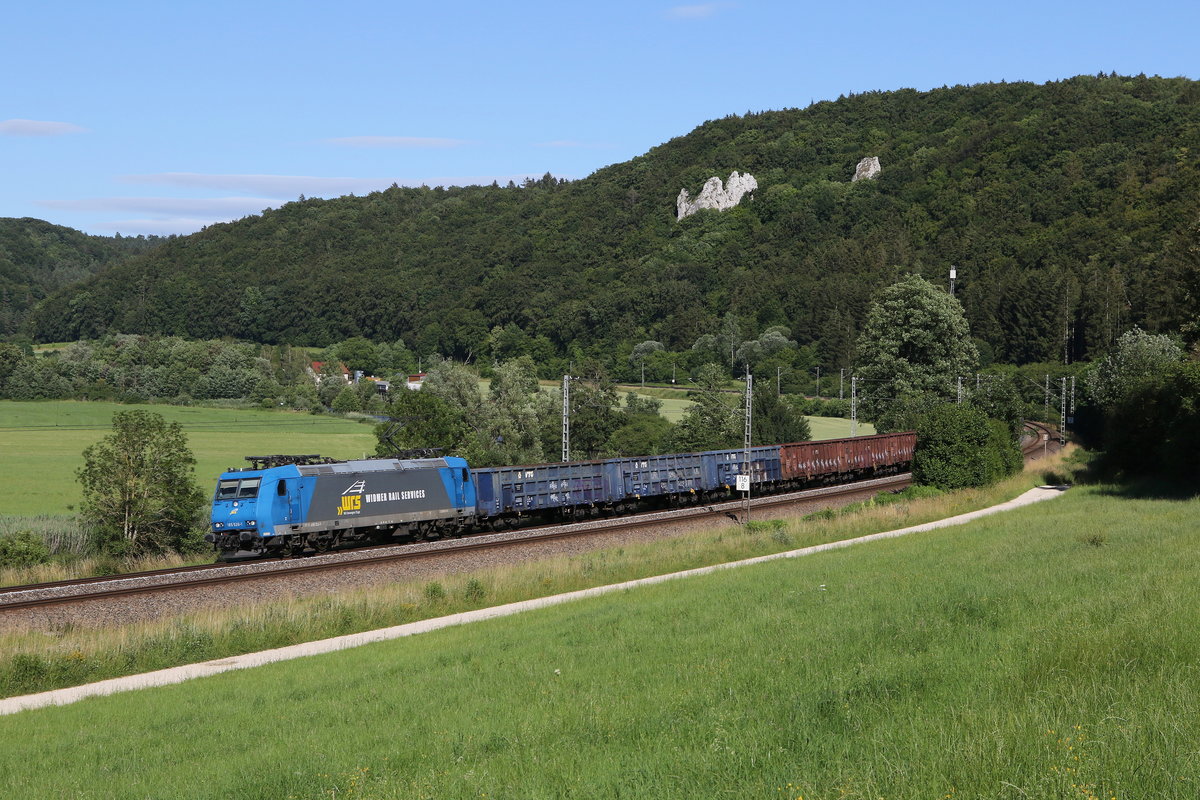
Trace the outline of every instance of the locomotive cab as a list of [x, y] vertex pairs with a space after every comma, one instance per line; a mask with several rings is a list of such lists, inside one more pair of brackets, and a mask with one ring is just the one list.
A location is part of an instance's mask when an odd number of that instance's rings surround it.
[[305, 480], [294, 465], [262, 469], [234, 470], [220, 475], [212, 505], [211, 530], [204, 538], [223, 552], [282, 550], [303, 519], [305, 504]]
[[237, 550], [242, 543], [248, 544], [256, 536], [260, 523], [259, 514], [261, 490], [264, 482], [262, 472], [242, 473], [225, 473], [219, 479], [212, 506], [211, 517], [212, 532], [206, 535], [205, 539], [217, 545], [223, 550]]

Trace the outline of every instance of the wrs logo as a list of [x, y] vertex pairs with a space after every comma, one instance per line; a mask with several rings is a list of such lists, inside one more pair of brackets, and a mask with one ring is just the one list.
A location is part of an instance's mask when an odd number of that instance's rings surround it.
[[361, 511], [362, 499], [362, 495], [365, 490], [365, 480], [361, 480], [354, 483], [343, 492], [337, 511], [337, 515], [357, 514]]

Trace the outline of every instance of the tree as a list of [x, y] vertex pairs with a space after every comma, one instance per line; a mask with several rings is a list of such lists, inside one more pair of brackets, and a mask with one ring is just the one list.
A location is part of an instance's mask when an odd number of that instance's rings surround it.
[[878, 415], [887, 402], [916, 395], [929, 394], [949, 397], [957, 377], [972, 374], [978, 365], [978, 353], [972, 341], [962, 307], [955, 298], [916, 275], [911, 276], [881, 291], [869, 310], [864, 329], [858, 341], [858, 376], [863, 384], [863, 415], [872, 418]]
[[1162, 376], [1168, 368], [1182, 360], [1183, 351], [1170, 336], [1149, 334], [1135, 327], [1120, 337], [1114, 352], [1094, 364], [1085, 377], [1085, 384], [1090, 400], [1103, 409], [1110, 409], [1126, 400], [1146, 383]]
[[1193, 487], [1200, 486], [1200, 469], [1197, 465], [1197, 454], [1200, 450], [1200, 362], [1181, 362], [1166, 367], [1163, 374], [1148, 378], [1110, 411], [1106, 420], [1106, 458], [1109, 467], [1130, 475], [1156, 474]]
[[489, 402], [486, 407], [488, 420], [486, 448], [493, 454], [493, 460], [501, 464], [540, 463], [543, 459], [539, 413], [537, 399], [540, 392], [533, 360], [527, 355], [504, 362], [497, 368], [489, 388]]
[[464, 455], [471, 432], [454, 408], [442, 398], [423, 390], [415, 391], [400, 388], [391, 391], [391, 402], [386, 412], [392, 421], [379, 424], [374, 428], [377, 439], [376, 455], [382, 457], [396, 457], [397, 450], [430, 449], [438, 451], [440, 455]]
[[570, 387], [570, 434], [573, 457], [596, 458], [607, 454], [610, 438], [623, 422], [619, 409], [619, 398], [613, 383], [598, 365], [586, 365], [584, 372], [592, 377], [572, 381]]
[[359, 336], [341, 342], [330, 348], [331, 353], [336, 354], [336, 359], [331, 357], [330, 361], [340, 360], [351, 372], [360, 371], [366, 374], [374, 374], [377, 370], [379, 359], [379, 351], [376, 345], [363, 337]]
[[180, 548], [186, 544], [186, 537], [204, 503], [205, 494], [194, 482], [194, 460], [179, 422], [168, 423], [160, 414], [140, 410], [115, 413], [111, 434], [83, 451], [84, 465], [76, 472], [84, 493], [81, 516], [101, 550], [119, 555], [134, 555]]
[[757, 445], [766, 445], [811, 440], [811, 428], [808, 419], [789, 403], [783, 401], [777, 393], [773, 381], [764, 381], [754, 386], [751, 425], [752, 444]]
[[978, 389], [968, 388], [967, 395], [970, 403], [981, 410], [991, 419], [1003, 422], [1015, 439], [1020, 436], [1023, 426], [1025, 406], [1020, 394], [1013, 380], [1009, 375], [993, 373], [983, 376]]
[[726, 376], [725, 370], [717, 364], [709, 363], [699, 369], [696, 388], [688, 396], [694, 403], [683, 415], [673, 432], [671, 448], [680, 451], [698, 451], [734, 447], [742, 441], [741, 414], [734, 404], [732, 395], [720, 391]]
[[0, 343], [0, 396], [6, 396], [7, 384], [9, 378], [26, 359], [20, 348], [15, 345], [7, 343]]
[[663, 351], [664, 347], [659, 341], [648, 340], [642, 342], [634, 347], [629, 358], [630, 362], [636, 366], [640, 367], [644, 376], [644, 368], [646, 359], [653, 353]]
[[356, 411], [360, 411], [362, 407], [357, 393], [352, 385], [346, 385], [338, 394], [333, 401], [331, 410], [342, 413]]
[[626, 395], [623, 415], [626, 421], [610, 436], [609, 443], [610, 449], [616, 454], [622, 456], [651, 455], [661, 453], [673, 428], [672, 423], [660, 414], [662, 402], [656, 398], [639, 396], [631, 392]]

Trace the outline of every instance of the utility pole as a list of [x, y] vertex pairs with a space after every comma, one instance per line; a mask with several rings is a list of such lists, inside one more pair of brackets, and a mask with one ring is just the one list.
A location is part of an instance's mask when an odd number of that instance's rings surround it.
[[562, 461], [566, 462], [570, 460], [570, 392], [569, 388], [570, 378], [569, 374], [563, 376], [562, 399], [563, 410], [562, 421]]
[[819, 365], [816, 369], [816, 396], [819, 400], [821, 396], [820, 385], [820, 369]]
[[777, 397], [781, 396], [781, 367], [777, 365]]
[[1060, 403], [1060, 445], [1065, 445], [1065, 433], [1067, 422], [1067, 377], [1061, 379], [1061, 387], [1062, 393]]
[[841, 367], [839, 377], [839, 401], [844, 399], [843, 391], [844, 393], [844, 375], [845, 369]]
[[852, 376], [851, 381], [851, 421], [850, 436], [854, 438], [857, 434], [857, 405], [856, 376]]
[[1049, 418], [1050, 384], [1050, 377], [1047, 373], [1045, 376], [1045, 387], [1044, 410], [1044, 417], [1047, 421]]
[[747, 365], [746, 374], [745, 417], [744, 446], [744, 466], [743, 471], [745, 491], [745, 522], [750, 523], [750, 496], [751, 462], [752, 424], [752, 376]]
[[952, 265], [950, 268], [950, 293], [953, 297], [955, 293], [955, 284], [957, 276], [957, 272], [956, 267]]

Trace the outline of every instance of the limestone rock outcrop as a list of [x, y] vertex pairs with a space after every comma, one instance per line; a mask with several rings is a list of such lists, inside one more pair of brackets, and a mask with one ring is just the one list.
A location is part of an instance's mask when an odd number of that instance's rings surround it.
[[874, 156], [862, 158], [857, 164], [852, 181], [865, 180], [874, 179], [881, 171], [881, 166], [878, 157]]
[[737, 206], [745, 195], [757, 189], [758, 185], [754, 176], [733, 171], [725, 185], [719, 177], [708, 178], [696, 199], [692, 200], [686, 188], [680, 191], [677, 201], [677, 221], [697, 212], [702, 209], [726, 210]]

